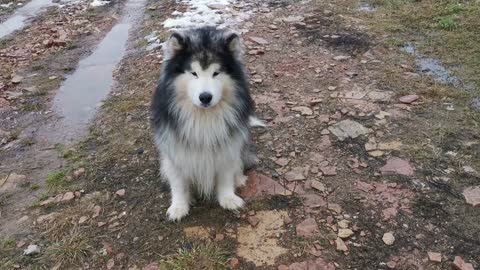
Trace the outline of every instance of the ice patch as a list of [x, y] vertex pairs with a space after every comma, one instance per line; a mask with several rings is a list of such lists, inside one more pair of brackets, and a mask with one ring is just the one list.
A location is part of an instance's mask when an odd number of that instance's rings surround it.
[[96, 7], [105, 5], [110, 3], [110, 1], [98, 0], [93, 0], [90, 4], [91, 7]]

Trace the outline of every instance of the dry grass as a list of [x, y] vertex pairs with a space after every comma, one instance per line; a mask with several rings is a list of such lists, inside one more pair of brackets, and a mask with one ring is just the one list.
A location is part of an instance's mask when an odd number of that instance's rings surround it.
[[210, 245], [197, 245], [188, 249], [186, 248], [180, 249], [177, 254], [166, 261], [161, 263], [160, 269], [171, 270], [204, 270], [202, 269], [217, 270], [226, 269], [227, 258], [223, 251], [217, 247]]
[[79, 229], [75, 227], [74, 229], [70, 230], [70, 234], [55, 242], [51, 245], [47, 247], [45, 254], [42, 256], [42, 260], [46, 263], [62, 267], [81, 266], [84, 261], [90, 256], [93, 251], [89, 241], [89, 237]]

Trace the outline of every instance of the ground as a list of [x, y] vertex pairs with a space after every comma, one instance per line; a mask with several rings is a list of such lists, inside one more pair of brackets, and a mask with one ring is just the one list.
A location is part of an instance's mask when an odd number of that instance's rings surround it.
[[[152, 142], [149, 115], [150, 100], [159, 77], [162, 60], [160, 45], [169, 35], [170, 27], [183, 23], [192, 23], [188, 16], [199, 1], [112, 1], [99, 6], [81, 0], [65, 5], [50, 5], [13, 34], [0, 39], [0, 269], [391, 269], [480, 269], [480, 108], [478, 71], [480, 55], [478, 48], [479, 1], [432, 1], [375, 0], [361, 2], [354, 0], [322, 1], [241, 1], [226, 6], [229, 1], [210, 1], [204, 14], [211, 22], [224, 23], [240, 32], [245, 46], [245, 61], [257, 115], [268, 123], [268, 128], [256, 128], [251, 132], [261, 161], [258, 167], [248, 173], [247, 185], [237, 192], [247, 201], [245, 208], [237, 212], [222, 210], [214, 200], [199, 197], [188, 217], [174, 224], [166, 219], [170, 193], [158, 174], [158, 157]], [[16, 6], [0, 9], [0, 23], [15, 13]], [[89, 55], [95, 55], [93, 75], [81, 77], [88, 68]], [[73, 78], [81, 78], [73, 90], [85, 92], [77, 96], [69, 86]], [[117, 39], [125, 37], [126, 47]], [[123, 33], [121, 25], [131, 25]]]

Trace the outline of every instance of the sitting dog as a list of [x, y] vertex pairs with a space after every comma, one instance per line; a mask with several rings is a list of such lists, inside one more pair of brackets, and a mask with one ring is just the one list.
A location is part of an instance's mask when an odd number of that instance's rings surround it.
[[243, 171], [256, 165], [257, 159], [250, 146], [250, 126], [265, 126], [258, 118], [254, 117], [254, 104], [249, 92], [248, 83], [241, 59], [242, 49], [239, 36], [231, 32], [210, 27], [205, 27], [173, 33], [164, 46], [164, 62], [159, 83], [153, 98], [152, 106], [154, 138], [161, 160], [161, 173], [168, 182], [171, 190], [171, 204], [167, 211], [168, 218], [173, 221], [178, 221], [188, 214], [192, 200], [192, 194], [195, 190], [206, 196], [214, 193], [222, 208], [234, 210], [241, 208], [244, 204], [244, 200], [235, 194], [235, 188], [245, 184], [247, 178]]

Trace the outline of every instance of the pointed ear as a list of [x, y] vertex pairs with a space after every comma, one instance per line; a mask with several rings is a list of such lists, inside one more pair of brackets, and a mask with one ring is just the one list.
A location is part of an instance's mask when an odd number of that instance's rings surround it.
[[241, 57], [243, 52], [241, 43], [240, 38], [237, 33], [228, 33], [226, 36], [226, 44], [229, 51], [233, 54], [235, 58], [239, 58]]
[[165, 44], [164, 51], [164, 59], [169, 59], [173, 57], [185, 47], [185, 41], [182, 35], [178, 32], [174, 32], [166, 42]]

